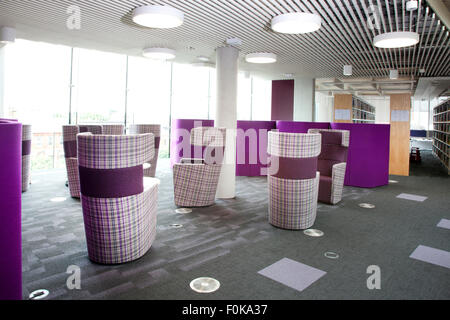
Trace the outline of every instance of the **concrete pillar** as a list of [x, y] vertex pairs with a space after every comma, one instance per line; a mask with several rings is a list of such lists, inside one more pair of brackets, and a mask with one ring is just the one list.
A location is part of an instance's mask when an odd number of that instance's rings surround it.
[[5, 99], [5, 81], [6, 61], [6, 45], [2, 44], [0, 44], [0, 118], [6, 116], [6, 112]]
[[294, 121], [305, 121], [309, 122], [314, 121], [315, 95], [315, 79], [311, 78], [299, 77], [295, 77], [294, 98]]
[[225, 160], [222, 169], [217, 192], [218, 199], [231, 199], [235, 197], [236, 167], [236, 139], [237, 117], [238, 64], [239, 53], [238, 49], [229, 46], [217, 48], [216, 70], [217, 76], [217, 99], [215, 121], [215, 127], [223, 127], [227, 128], [227, 136], [225, 152]]

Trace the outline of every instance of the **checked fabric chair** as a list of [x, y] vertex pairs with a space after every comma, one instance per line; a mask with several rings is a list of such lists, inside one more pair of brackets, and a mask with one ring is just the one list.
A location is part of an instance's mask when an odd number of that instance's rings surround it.
[[346, 171], [346, 166], [350, 136], [350, 132], [346, 130], [309, 129], [309, 133], [320, 133], [322, 136], [322, 142], [321, 153], [319, 156], [318, 165], [318, 169], [321, 175], [320, 177], [319, 190], [319, 201], [325, 203], [334, 205], [338, 203], [342, 200], [342, 196]]
[[63, 125], [63, 140], [65, 160], [68, 180], [70, 193], [71, 197], [76, 198], [80, 198], [80, 188], [78, 168], [77, 151], [77, 134], [85, 132], [89, 132], [93, 134], [102, 134], [104, 128], [100, 125]]
[[202, 148], [204, 156], [203, 159], [181, 159], [180, 163], [174, 165], [173, 169], [174, 189], [174, 197], [176, 206], [183, 207], [203, 207], [212, 205], [215, 201], [216, 192], [224, 157], [224, 152], [226, 137], [226, 128], [202, 127], [198, 127], [191, 130], [191, 144], [196, 148]]
[[102, 134], [107, 135], [123, 135], [125, 130], [125, 126], [121, 124], [102, 124]]
[[32, 125], [23, 125], [22, 128], [22, 192], [26, 192], [28, 190], [30, 182], [31, 157], [31, 151], [32, 129]]
[[150, 248], [156, 236], [158, 179], [144, 177], [143, 170], [143, 164], [150, 160], [154, 155], [154, 138], [152, 134], [134, 135], [93, 135], [89, 133], [78, 134], [78, 156], [82, 207], [89, 258], [96, 263], [107, 264], [119, 264], [135, 260], [143, 256]]
[[144, 176], [149, 177], [155, 177], [156, 173], [157, 164], [159, 153], [160, 140], [161, 132], [161, 125], [157, 124], [137, 124], [129, 126], [129, 134], [139, 134], [152, 133], [155, 138], [155, 154], [154, 158], [150, 161], [150, 167], [144, 169]]
[[[269, 170], [268, 178], [269, 196], [269, 223], [277, 227], [285, 229], [296, 230], [308, 229], [314, 224], [316, 217], [320, 174], [317, 170], [317, 162], [321, 149], [321, 134], [283, 133], [272, 131], [269, 134], [268, 150], [272, 167]], [[274, 166], [275, 162], [279, 166]]]

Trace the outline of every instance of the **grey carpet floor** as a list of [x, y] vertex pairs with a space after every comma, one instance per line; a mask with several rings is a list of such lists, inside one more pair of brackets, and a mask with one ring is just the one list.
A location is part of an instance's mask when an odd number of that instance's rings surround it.
[[[61, 170], [33, 173], [31, 189], [23, 195], [23, 288], [25, 299], [33, 290], [45, 288], [50, 291], [49, 299], [283, 299], [450, 299], [450, 269], [408, 258], [419, 244], [450, 251], [450, 231], [436, 226], [442, 218], [450, 219], [450, 186], [447, 173], [431, 154], [424, 153], [422, 163], [412, 165], [410, 177], [391, 177], [400, 183], [373, 189], [345, 188], [343, 201], [337, 206], [319, 205], [317, 219], [314, 227], [325, 232], [322, 238], [311, 238], [298, 231], [287, 231], [272, 227], [267, 221], [267, 184], [265, 178], [237, 178], [237, 199], [223, 201], [219, 199], [213, 207], [196, 209], [190, 214], [178, 214], [174, 212], [172, 176], [168, 161], [160, 160], [157, 175], [160, 181], [157, 239], [149, 252], [140, 260], [117, 266], [105, 266], [92, 263], [88, 260], [80, 201], [71, 199], [65, 185], [65, 172]], [[297, 291], [260, 275], [258, 271], [284, 258], [288, 258], [327, 272], [327, 274], [302, 292]], [[189, 286], [191, 280], [203, 276], [214, 277], [222, 283], [218, 292], [206, 295], [193, 292]], [[68, 275], [65, 270], [72, 265], [81, 267], [81, 290], [69, 290], [66, 285]], [[375, 264], [381, 268], [381, 290], [367, 289], [367, 267]], [[400, 192], [428, 196], [427, 200], [421, 203], [395, 198]], [[329, 250], [338, 253], [340, 258], [332, 261], [323, 255]], [[376, 209], [362, 209], [357, 205], [363, 202], [376, 204]], [[54, 197], [66, 197], [64, 202], [51, 202]], [[169, 226], [174, 223], [183, 224], [183, 228], [174, 229]]]

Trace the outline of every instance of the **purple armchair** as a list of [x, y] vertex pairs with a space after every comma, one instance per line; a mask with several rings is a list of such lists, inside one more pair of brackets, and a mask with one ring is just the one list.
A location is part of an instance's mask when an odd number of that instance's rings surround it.
[[154, 138], [152, 134], [136, 135], [93, 135], [89, 133], [77, 135], [78, 143], [78, 153], [81, 199], [89, 258], [95, 262], [103, 264], [118, 264], [135, 260], [143, 256], [150, 248], [156, 235], [158, 179], [143, 177], [143, 164], [150, 160], [154, 155]]
[[205, 156], [201, 159], [181, 159], [181, 163], [175, 164], [173, 168], [174, 190], [174, 194], [175, 204], [180, 207], [202, 207], [214, 204], [216, 193], [224, 156], [224, 152], [226, 137], [226, 128], [202, 127], [198, 127], [191, 130], [191, 144], [196, 148], [204, 149], [203, 153]]
[[269, 133], [268, 151], [270, 158], [271, 165], [269, 169], [268, 179], [269, 193], [269, 223], [280, 228], [294, 230], [308, 229], [314, 224], [316, 217], [317, 209], [318, 191], [320, 174], [317, 170], [318, 157], [321, 150], [321, 134], [284, 133], [273, 131]]
[[69, 188], [71, 197], [76, 198], [80, 198], [80, 188], [78, 168], [77, 151], [77, 134], [85, 132], [89, 132], [95, 134], [102, 134], [104, 128], [100, 125], [63, 125], [63, 139], [64, 151], [66, 166]]
[[160, 140], [161, 132], [161, 125], [157, 124], [135, 124], [129, 126], [129, 134], [139, 134], [152, 133], [154, 136], [155, 154], [154, 158], [150, 161], [150, 168], [144, 168], [144, 176], [149, 177], [155, 177], [156, 173], [157, 164], [159, 153]]
[[32, 129], [32, 125], [23, 125], [22, 128], [22, 192], [26, 192], [28, 190], [30, 182], [31, 160], [31, 151]]
[[320, 173], [319, 194], [319, 201], [330, 204], [336, 204], [341, 201], [346, 173], [346, 166], [350, 136], [350, 132], [346, 130], [309, 129], [309, 133], [320, 133], [322, 136], [322, 149], [318, 162], [318, 168]]

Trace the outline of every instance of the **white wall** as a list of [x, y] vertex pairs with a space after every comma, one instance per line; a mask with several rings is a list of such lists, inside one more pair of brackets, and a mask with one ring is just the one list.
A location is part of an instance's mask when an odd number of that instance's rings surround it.
[[375, 120], [377, 124], [390, 123], [390, 96], [363, 96], [362, 98], [370, 104], [374, 106], [376, 111], [375, 114]]
[[333, 120], [334, 97], [324, 93], [320, 92], [316, 92], [316, 97], [315, 102], [316, 106], [315, 119], [316, 122], [332, 122]]
[[294, 121], [313, 121], [314, 95], [315, 91], [314, 84], [314, 78], [295, 77], [294, 98]]

